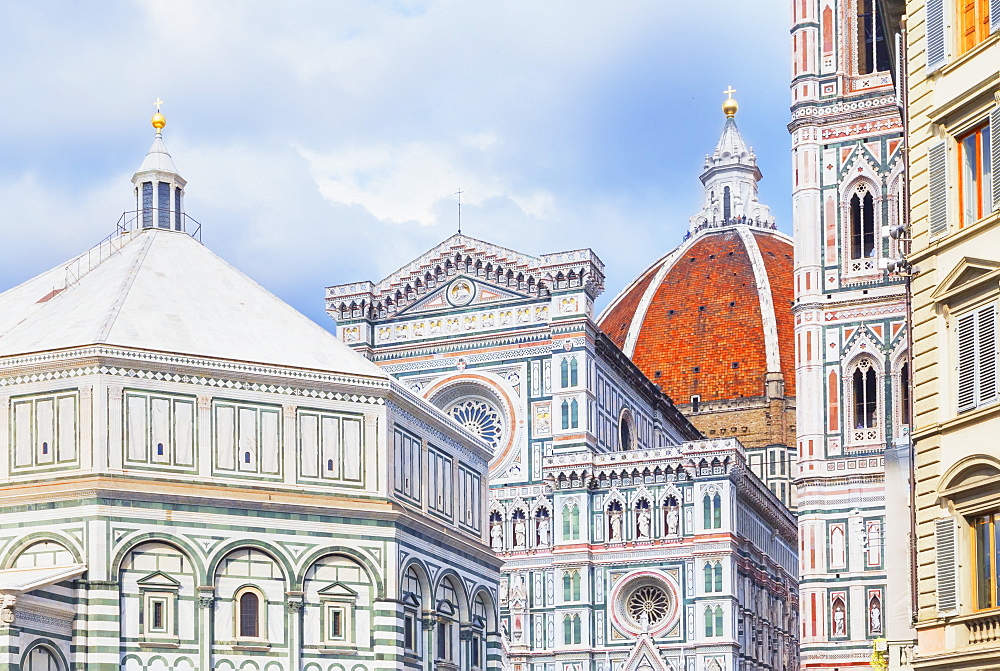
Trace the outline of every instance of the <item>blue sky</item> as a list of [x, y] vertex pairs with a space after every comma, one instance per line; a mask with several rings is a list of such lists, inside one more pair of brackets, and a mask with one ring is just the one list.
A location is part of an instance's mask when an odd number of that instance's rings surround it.
[[463, 232], [534, 255], [590, 246], [607, 264], [607, 289], [599, 308], [653, 260], [678, 244], [702, 197], [698, 174], [722, 131], [722, 91], [732, 84], [741, 107], [737, 120], [764, 173], [760, 199], [772, 208], [781, 229], [791, 233], [788, 116], [789, 37], [786, 3], [774, 0], [658, 1], [348, 1], [162, 0], [158, 2], [0, 2], [0, 223], [3, 249], [0, 291], [82, 252], [110, 233], [123, 210], [134, 208], [130, 179], [152, 141], [152, 101], [160, 96], [168, 123], [163, 136], [187, 185], [186, 212], [202, 223], [204, 244], [328, 329], [322, 298], [325, 285], [380, 278], [455, 232], [456, 190], [463, 189]]

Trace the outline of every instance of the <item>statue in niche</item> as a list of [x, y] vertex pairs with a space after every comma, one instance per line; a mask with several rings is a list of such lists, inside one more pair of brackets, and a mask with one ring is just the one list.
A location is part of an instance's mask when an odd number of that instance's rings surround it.
[[550, 543], [550, 521], [548, 515], [537, 518], [537, 542], [538, 546], [547, 547]]
[[648, 509], [639, 509], [637, 525], [638, 537], [640, 539], [649, 539], [651, 531], [651, 516]]
[[618, 542], [622, 540], [622, 513], [620, 509], [616, 510], [609, 510], [609, 539], [613, 542]]
[[882, 615], [880, 605], [878, 599], [872, 599], [869, 610], [870, 630], [872, 634], [880, 634], [882, 630]]
[[514, 529], [514, 549], [524, 549], [526, 545], [526, 522], [522, 519], [515, 520]]
[[667, 523], [667, 535], [676, 535], [680, 532], [678, 531], [679, 517], [679, 513], [675, 505], [668, 510], [666, 521]]
[[846, 610], [843, 601], [839, 600], [835, 601], [833, 609], [833, 636], [842, 637], [847, 635], [846, 628]]
[[494, 521], [491, 525], [490, 534], [491, 542], [491, 546], [493, 550], [498, 552], [503, 551], [503, 529], [501, 521]]

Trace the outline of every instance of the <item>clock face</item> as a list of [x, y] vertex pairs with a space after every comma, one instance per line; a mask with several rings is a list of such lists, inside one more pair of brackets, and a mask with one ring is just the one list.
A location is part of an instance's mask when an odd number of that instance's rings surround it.
[[451, 283], [447, 291], [448, 302], [455, 306], [465, 306], [472, 302], [475, 296], [476, 288], [474, 283], [464, 278], [458, 278]]

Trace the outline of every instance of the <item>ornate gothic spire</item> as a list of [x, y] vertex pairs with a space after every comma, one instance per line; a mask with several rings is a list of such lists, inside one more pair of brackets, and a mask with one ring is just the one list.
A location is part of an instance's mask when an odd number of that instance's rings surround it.
[[171, 156], [165, 146], [162, 136], [162, 130], [166, 124], [165, 118], [160, 111], [161, 100], [156, 99], [156, 111], [150, 122], [156, 130], [155, 138], [151, 147], [132, 179], [135, 190], [137, 206], [133, 227], [167, 229], [179, 231], [185, 231], [185, 218], [183, 214], [183, 192], [186, 182], [178, 173]]

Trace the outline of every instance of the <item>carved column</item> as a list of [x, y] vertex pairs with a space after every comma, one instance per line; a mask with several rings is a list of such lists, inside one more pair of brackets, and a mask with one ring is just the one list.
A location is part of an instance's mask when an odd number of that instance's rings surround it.
[[198, 625], [199, 633], [199, 656], [201, 669], [212, 669], [212, 648], [214, 644], [214, 586], [197, 586], [198, 598], [198, 612], [199, 620]]
[[289, 661], [289, 669], [298, 670], [300, 666], [302, 647], [302, 615], [304, 604], [304, 593], [300, 591], [287, 591], [286, 596], [286, 630], [288, 639]]

